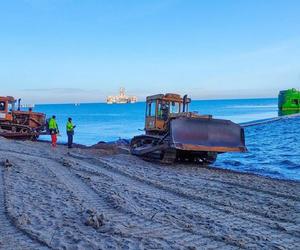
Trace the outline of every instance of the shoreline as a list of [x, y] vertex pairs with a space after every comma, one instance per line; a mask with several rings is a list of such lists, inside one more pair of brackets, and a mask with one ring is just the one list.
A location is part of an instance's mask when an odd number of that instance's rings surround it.
[[228, 249], [249, 248], [276, 248], [295, 249], [300, 235], [300, 220], [298, 215], [300, 206], [300, 182], [290, 180], [278, 180], [249, 173], [241, 173], [232, 170], [190, 165], [176, 164], [169, 166], [150, 163], [130, 155], [118, 147], [103, 145], [99, 148], [76, 148], [69, 150], [60, 144], [55, 150], [45, 143], [26, 141], [14, 141], [0, 138], [0, 163], [9, 160], [12, 166], [0, 166], [0, 222], [2, 226], [0, 234], [0, 248], [9, 249], [22, 248], [47, 249], [52, 248], [59, 249], [76, 247], [85, 249], [114, 248], [126, 248], [131, 249], [150, 248], [199, 249], [224, 248]]
[[[226, 173], [233, 173], [243, 175], [247, 175], [255, 177], [261, 177], [267, 179], [278, 181], [282, 181], [296, 183], [300, 183], [300, 180], [292, 179], [290, 179], [286, 177], [282, 177], [270, 176], [258, 173], [237, 170], [223, 167], [219, 166], [218, 165], [214, 166], [199, 165], [199, 169], [200, 168], [208, 169], [212, 171], [215, 170]], [[75, 143], [73, 147], [73, 150], [79, 149], [94, 150], [100, 149], [109, 151], [113, 148], [117, 148], [117, 151], [119, 151], [119, 153], [130, 154], [129, 148], [123, 148], [127, 146], [128, 145], [122, 144], [118, 144], [119, 140], [115, 141], [107, 142], [100, 142], [96, 144], [89, 146], [81, 144], [77, 144]], [[184, 164], [187, 168], [190, 166], [195, 166], [195, 164], [191, 163], [185, 163]], [[37, 142], [45, 143], [51, 145], [50, 141], [42, 141], [38, 140]], [[67, 143], [58, 143], [56, 144], [65, 147], [67, 146]], [[184, 163], [177, 162], [176, 163], [172, 165], [181, 165]], [[121, 141], [127, 140], [125, 139], [121, 139]], [[163, 164], [159, 164], [157, 165], [161, 165]]]
[[[130, 151], [127, 144], [124, 143], [124, 141], [130, 141], [126, 139], [118, 139], [120, 140], [107, 142], [102, 141], [96, 144], [89, 146], [81, 144], [78, 144], [74, 143], [73, 148], [74, 149], [82, 149], [91, 150], [95, 149], [108, 150], [108, 151], [112, 149], [113, 148], [117, 148], [118, 150], [117, 151], [121, 153], [126, 153], [130, 154]], [[263, 173], [252, 172], [232, 169], [216, 165], [212, 166], [207, 166], [203, 165], [205, 166], [198, 166], [202, 168], [207, 168], [211, 170], [217, 170], [227, 172], [232, 172], [237, 174], [255, 176], [263, 177], [263, 178], [281, 181], [293, 182], [300, 183], [300, 180], [294, 179], [290, 179], [287, 177], [285, 177], [269, 176]], [[49, 144], [49, 148], [51, 143], [50, 141], [42, 140], [37, 140], [38, 143], [42, 143]], [[57, 145], [65, 147], [67, 147], [67, 143], [58, 142]], [[185, 163], [185, 167], [191, 166], [195, 165], [190, 163]], [[175, 165], [181, 164], [177, 162], [176, 161]]]

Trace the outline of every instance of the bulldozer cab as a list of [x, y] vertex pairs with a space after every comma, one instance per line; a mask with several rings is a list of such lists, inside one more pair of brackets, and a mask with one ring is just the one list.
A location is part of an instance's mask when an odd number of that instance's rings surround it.
[[149, 96], [146, 100], [146, 109], [145, 130], [148, 132], [165, 132], [167, 129], [167, 125], [170, 119], [181, 115], [184, 113], [188, 112], [189, 107], [190, 99], [185, 96], [183, 98], [179, 95], [175, 94], [159, 94], [157, 95]]
[[0, 120], [6, 120], [10, 121], [14, 118], [12, 118], [12, 113], [15, 109], [15, 105], [16, 101], [13, 97], [0, 97]]
[[194, 162], [198, 162], [202, 164], [210, 164], [214, 162], [218, 154], [228, 152], [246, 152], [247, 150], [245, 143], [244, 130], [240, 125], [236, 124], [229, 120], [217, 119], [213, 118], [212, 115], [202, 115], [195, 112], [189, 112], [189, 105], [191, 101], [186, 95], [182, 97], [176, 94], [160, 94], [147, 97], [146, 102], [145, 134], [136, 136], [131, 140], [130, 149], [132, 154], [148, 159], [158, 160], [162, 163], [172, 163], [176, 160]]

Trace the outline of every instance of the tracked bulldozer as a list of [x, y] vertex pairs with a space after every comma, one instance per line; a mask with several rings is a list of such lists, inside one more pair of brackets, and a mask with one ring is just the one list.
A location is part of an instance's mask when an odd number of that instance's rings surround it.
[[189, 112], [189, 106], [192, 100], [186, 96], [182, 97], [178, 94], [168, 94], [160, 94], [147, 97], [146, 102], [145, 133], [144, 135], [135, 136], [131, 141], [130, 148], [132, 154], [142, 157], [147, 160], [153, 160], [168, 164], [175, 162], [177, 160], [199, 163], [205, 165], [215, 163], [218, 154], [229, 152], [247, 152], [245, 144], [244, 131], [240, 125], [236, 124], [229, 120], [215, 119], [210, 115], [200, 115], [194, 112]]
[[21, 105], [20, 103], [21, 99], [17, 100], [12, 97], [8, 96], [9, 97], [0, 97], [0, 136], [11, 139], [30, 139], [32, 140], [37, 139], [40, 134], [45, 130], [46, 126], [46, 118], [45, 114], [41, 113], [33, 112], [31, 108], [27, 111], [21, 111]]

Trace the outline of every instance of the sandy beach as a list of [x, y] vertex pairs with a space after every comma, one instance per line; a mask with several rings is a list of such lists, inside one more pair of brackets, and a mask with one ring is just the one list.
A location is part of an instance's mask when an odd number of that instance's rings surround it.
[[48, 143], [15, 141], [0, 138], [0, 249], [298, 249], [300, 244], [300, 182], [279, 180], [259, 176], [214, 168], [179, 164], [168, 166], [146, 162], [112, 146], [93, 148], [76, 148], [69, 150], [60, 144], [54, 151]]

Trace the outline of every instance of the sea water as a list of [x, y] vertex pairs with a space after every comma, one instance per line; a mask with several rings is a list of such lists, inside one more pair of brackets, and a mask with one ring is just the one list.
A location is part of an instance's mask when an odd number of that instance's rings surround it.
[[270, 123], [261, 124], [256, 126], [246, 127], [245, 132], [246, 144], [248, 149], [248, 153], [228, 153], [219, 155], [216, 165], [225, 168], [232, 169], [244, 172], [256, 173], [271, 177], [291, 179], [296, 180], [300, 180], [300, 117], [285, 119]]
[[[218, 159], [215, 166], [249, 172], [257, 173], [274, 177], [300, 180], [300, 142], [299, 138], [300, 118], [294, 118], [273, 123], [245, 128], [246, 142], [249, 152], [247, 153], [229, 153], [219, 155]], [[60, 131], [59, 142], [67, 142], [65, 128], [68, 117], [72, 117], [73, 121], [76, 126], [75, 132], [74, 142], [86, 145], [91, 145], [103, 141], [107, 142], [117, 140], [121, 138], [125, 139], [129, 139], [136, 135], [143, 133], [145, 113], [145, 103], [140, 102], [133, 104], [108, 104], [104, 103], [74, 104], [36, 105], [35, 111], [45, 112], [48, 117], [56, 115]], [[195, 111], [201, 114], [211, 114], [216, 118], [229, 119], [235, 122], [240, 123], [269, 118], [278, 116], [277, 102], [277, 98], [271, 98], [267, 99], [247, 99], [225, 100], [205, 100], [193, 101], [190, 106], [190, 111]], [[50, 139], [49, 136], [42, 136], [42, 139]]]

